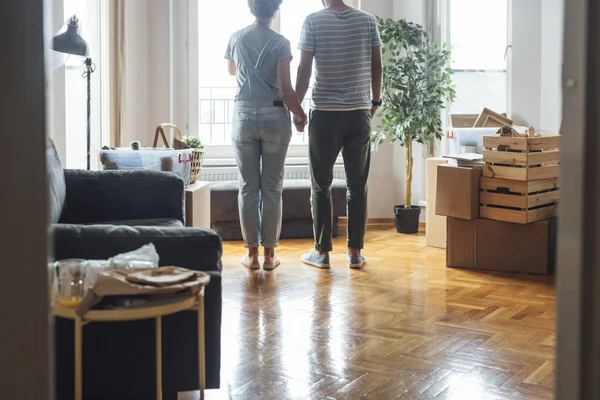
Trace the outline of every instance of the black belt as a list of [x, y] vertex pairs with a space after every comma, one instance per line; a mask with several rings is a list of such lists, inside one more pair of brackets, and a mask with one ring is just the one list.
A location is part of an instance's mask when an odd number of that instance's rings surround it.
[[[274, 100], [272, 103], [274, 107], [285, 107], [285, 105], [284, 101], [280, 100]], [[234, 102], [240, 101], [239, 100], [237, 95], [234, 99]]]

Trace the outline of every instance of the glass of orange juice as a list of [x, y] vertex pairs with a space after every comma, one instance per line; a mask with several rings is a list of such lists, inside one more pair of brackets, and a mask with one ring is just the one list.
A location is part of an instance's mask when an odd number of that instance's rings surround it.
[[55, 294], [58, 305], [69, 308], [75, 308], [81, 303], [86, 291], [85, 281], [87, 273], [87, 261], [83, 259], [68, 259], [64, 260], [60, 260], [54, 263], [54, 270]]

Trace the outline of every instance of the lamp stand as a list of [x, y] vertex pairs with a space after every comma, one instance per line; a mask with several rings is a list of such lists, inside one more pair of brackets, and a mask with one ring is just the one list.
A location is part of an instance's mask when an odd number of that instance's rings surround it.
[[94, 71], [94, 70], [91, 58], [86, 58], [85, 63], [85, 70], [83, 74], [87, 81], [87, 140], [86, 144], [87, 158], [87, 170], [91, 170], [91, 105], [91, 75]]

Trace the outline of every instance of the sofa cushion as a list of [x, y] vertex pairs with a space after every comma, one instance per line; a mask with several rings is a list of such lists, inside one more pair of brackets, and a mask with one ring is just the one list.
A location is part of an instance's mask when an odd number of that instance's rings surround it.
[[167, 227], [143, 226], [108, 225], [75, 225], [59, 223], [52, 225], [54, 240], [54, 254], [56, 259], [74, 258], [97, 259], [107, 259], [117, 254], [132, 251], [148, 243], [153, 243], [160, 257], [160, 265], [174, 265], [195, 270], [208, 271], [220, 271], [221, 267], [222, 245], [222, 240], [214, 231], [207, 229], [180, 227], [175, 228]]
[[46, 160], [47, 168], [47, 175], [49, 191], [49, 217], [50, 223], [57, 223], [60, 219], [64, 208], [66, 196], [66, 186], [64, 172], [57, 152], [55, 148], [53, 140], [51, 138], [47, 138]]
[[182, 222], [176, 219], [166, 218], [151, 218], [149, 219], [134, 219], [130, 220], [110, 221], [98, 223], [86, 223], [81, 225], [107, 225], [126, 226], [130, 226], [134, 227], [136, 226], [159, 227], [167, 227], [180, 228], [184, 226]]
[[115, 221], [156, 218], [178, 219], [183, 223], [185, 219], [185, 196], [184, 183], [178, 175], [173, 173], [152, 171], [99, 171], [71, 170], [67, 169], [64, 171], [66, 182], [66, 204], [60, 223], [104, 223], [108, 221]]

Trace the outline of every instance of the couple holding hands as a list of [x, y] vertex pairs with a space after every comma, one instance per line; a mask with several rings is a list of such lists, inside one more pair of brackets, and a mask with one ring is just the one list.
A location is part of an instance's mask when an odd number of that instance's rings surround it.
[[367, 219], [367, 180], [369, 172], [371, 120], [381, 103], [382, 69], [381, 44], [375, 19], [372, 15], [348, 6], [341, 0], [322, 0], [325, 9], [309, 15], [304, 22], [298, 47], [302, 54], [295, 87], [291, 83], [290, 65], [292, 58], [290, 42], [269, 28], [283, 0], [248, 0], [250, 10], [256, 18], [255, 23], [233, 34], [226, 52], [229, 73], [237, 77], [238, 89], [234, 109], [232, 139], [240, 180], [238, 203], [242, 232], [247, 253], [241, 262], [250, 269], [260, 269], [259, 248], [264, 247], [263, 269], [272, 270], [281, 264], [274, 250], [278, 246], [282, 220], [282, 195], [285, 159], [292, 134], [290, 110], [297, 130], [302, 132], [310, 119], [301, 106], [309, 87], [314, 64], [315, 75], [308, 139], [311, 180], [311, 200], [315, 248], [302, 256], [302, 263], [319, 268], [330, 268], [329, 253], [332, 249], [332, 208], [331, 187], [335, 162], [341, 150], [344, 159], [347, 187], [347, 205], [348, 225], [347, 232], [348, 264], [350, 268], [361, 268], [366, 261], [362, 253]]

